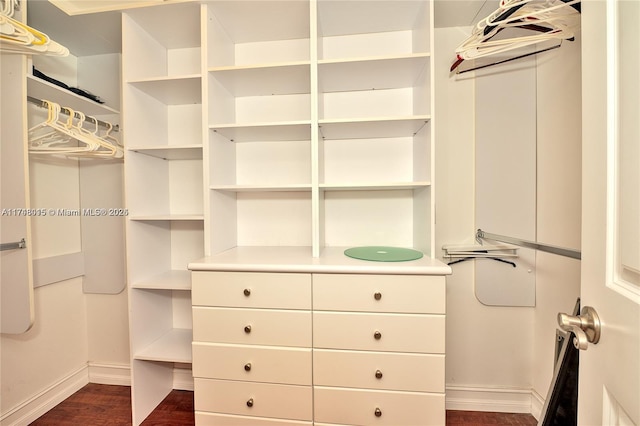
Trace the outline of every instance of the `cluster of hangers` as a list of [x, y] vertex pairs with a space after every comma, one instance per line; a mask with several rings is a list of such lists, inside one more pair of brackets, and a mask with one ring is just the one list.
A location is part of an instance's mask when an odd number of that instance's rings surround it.
[[[29, 153], [34, 154], [50, 154], [63, 155], [68, 157], [89, 158], [102, 158], [107, 159], [122, 158], [124, 154], [122, 146], [118, 139], [111, 134], [115, 127], [110, 123], [101, 121], [85, 114], [46, 100], [41, 100], [42, 104], [47, 108], [48, 112], [46, 120], [30, 128], [28, 132]], [[60, 114], [68, 114], [68, 118], [62, 119]], [[100, 126], [105, 126], [107, 131], [101, 131]], [[90, 130], [84, 126], [91, 127]]]
[[[450, 69], [451, 72], [455, 71], [463, 61], [499, 54], [537, 44], [546, 41], [558, 41], [555, 45], [536, 52], [527, 53], [481, 67], [498, 64], [556, 48], [560, 46], [563, 40], [573, 41], [580, 21], [580, 0], [501, 0], [499, 8], [475, 26], [470, 37], [461, 44], [456, 50], [456, 59]], [[460, 72], [470, 71], [479, 68], [471, 68]]]
[[52, 55], [57, 56], [69, 56], [69, 49], [52, 40], [45, 34], [13, 18], [15, 11], [19, 9], [19, 0], [0, 0], [0, 51], [3, 52]]

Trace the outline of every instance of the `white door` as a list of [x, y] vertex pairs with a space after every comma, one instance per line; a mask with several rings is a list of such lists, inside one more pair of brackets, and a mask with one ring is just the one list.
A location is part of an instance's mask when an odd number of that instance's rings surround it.
[[581, 305], [594, 307], [602, 322], [601, 340], [580, 353], [578, 425], [640, 425], [640, 171], [640, 111], [639, 107], [640, 91], [640, 33], [637, 26], [640, 21], [640, 0], [584, 0], [582, 4], [582, 96], [583, 114], [582, 269]]

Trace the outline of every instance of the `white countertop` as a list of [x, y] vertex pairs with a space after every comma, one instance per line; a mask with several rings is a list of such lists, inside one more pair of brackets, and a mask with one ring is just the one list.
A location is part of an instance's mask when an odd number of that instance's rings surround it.
[[349, 257], [344, 254], [345, 247], [332, 247], [323, 249], [319, 257], [313, 258], [310, 247], [255, 247], [248, 246], [232, 248], [226, 251], [191, 262], [188, 266], [189, 270], [206, 271], [239, 271], [262, 272], [293, 272], [316, 273], [353, 273], [427, 275], [447, 275], [452, 273], [451, 268], [439, 260], [425, 256], [418, 260], [398, 262], [381, 262], [360, 260]]

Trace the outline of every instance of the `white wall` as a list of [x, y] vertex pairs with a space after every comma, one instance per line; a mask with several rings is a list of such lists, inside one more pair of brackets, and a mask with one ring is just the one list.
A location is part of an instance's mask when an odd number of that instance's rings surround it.
[[[446, 381], [448, 394], [447, 403], [449, 408], [480, 408], [477, 403], [468, 400], [488, 398], [486, 405], [506, 401], [507, 406], [493, 407], [509, 411], [523, 411], [519, 395], [531, 389], [532, 373], [533, 313], [532, 308], [491, 307], [482, 305], [475, 297], [473, 261], [453, 265], [453, 274], [447, 278], [447, 358]], [[458, 44], [468, 36], [470, 29], [458, 28], [436, 29], [436, 126], [436, 247], [439, 258], [443, 254], [437, 250], [445, 244], [475, 244], [474, 196], [475, 130], [475, 84], [472, 78], [457, 79], [449, 75], [448, 69], [454, 58], [453, 53]], [[496, 397], [494, 391], [503, 395]]]
[[53, 285], [35, 289], [35, 324], [27, 333], [16, 335], [2, 335], [0, 344], [1, 348], [1, 412], [3, 417], [10, 411], [29, 401], [48, 388], [57, 384], [86, 366], [87, 354], [87, 333], [86, 308], [81, 279], [73, 279]]
[[[453, 274], [447, 278], [447, 407], [451, 409], [485, 409], [489, 411], [531, 411], [537, 416], [546, 397], [553, 371], [553, 359], [557, 312], [571, 310], [579, 293], [579, 261], [539, 252], [536, 256], [536, 306], [532, 308], [491, 307], [482, 305], [474, 296], [474, 270], [472, 261], [453, 265]], [[551, 53], [539, 56], [536, 81], [537, 127], [536, 237], [539, 242], [580, 249], [580, 142], [580, 48], [579, 40]], [[474, 222], [475, 114], [473, 107], [476, 102], [475, 79], [468, 74], [453, 78], [448, 72], [455, 48], [470, 33], [470, 28], [443, 28], [436, 30], [436, 169], [436, 254], [441, 257], [441, 245], [473, 243], [476, 227]], [[497, 113], [504, 114], [505, 106], [501, 105]]]

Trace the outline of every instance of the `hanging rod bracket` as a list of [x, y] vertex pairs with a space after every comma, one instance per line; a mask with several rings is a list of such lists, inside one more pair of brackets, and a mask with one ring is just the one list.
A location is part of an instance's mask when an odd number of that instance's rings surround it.
[[22, 249], [26, 248], [26, 242], [24, 237], [20, 241], [16, 242], [8, 243], [4, 243], [0, 244], [0, 251], [11, 250], [18, 249]]
[[503, 242], [513, 244], [522, 247], [530, 248], [536, 250], [563, 256], [580, 260], [581, 258], [581, 251], [570, 249], [534, 242], [506, 236], [488, 233], [479, 228], [476, 233], [476, 240], [480, 244], [482, 244], [483, 240], [490, 240]]

